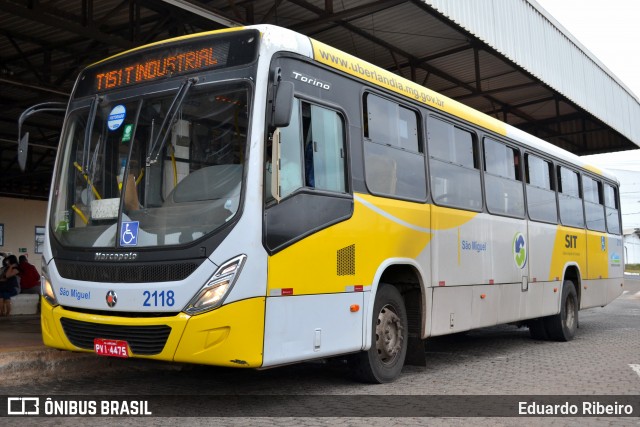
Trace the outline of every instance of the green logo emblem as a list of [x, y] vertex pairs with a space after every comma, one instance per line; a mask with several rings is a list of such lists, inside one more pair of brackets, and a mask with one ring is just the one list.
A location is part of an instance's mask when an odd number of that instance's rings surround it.
[[130, 141], [132, 136], [133, 124], [126, 124], [124, 127], [122, 138], [121, 142], [128, 142]]
[[525, 238], [523, 234], [519, 232], [517, 232], [514, 237], [512, 245], [514, 260], [517, 267], [521, 269], [525, 267], [527, 261], [527, 257], [526, 242]]

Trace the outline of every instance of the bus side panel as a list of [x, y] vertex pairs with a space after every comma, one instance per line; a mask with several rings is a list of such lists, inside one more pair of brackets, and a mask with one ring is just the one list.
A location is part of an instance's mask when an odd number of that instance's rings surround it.
[[504, 287], [499, 285], [481, 285], [473, 287], [472, 300], [472, 328], [478, 328], [496, 325], [500, 314], [503, 308], [507, 308], [501, 302], [502, 291], [504, 291]]
[[605, 304], [607, 304], [611, 302], [617, 298], [623, 293], [624, 289], [624, 280], [623, 276], [618, 278], [610, 279], [606, 281], [607, 293], [607, 298]]
[[602, 306], [607, 304], [619, 296], [623, 290], [622, 284], [623, 270], [621, 257], [622, 247], [622, 240], [620, 236], [609, 236], [603, 233], [588, 231], [587, 235], [588, 280], [584, 280], [582, 284], [581, 295], [581, 308], [585, 308]]
[[498, 305], [499, 309], [495, 310], [498, 312], [498, 317], [497, 324], [502, 324], [516, 321], [521, 319], [523, 315], [521, 305], [521, 300], [524, 300], [526, 293], [521, 290], [522, 283], [511, 284], [499, 285], [500, 291], [500, 299]]
[[[434, 207], [434, 228], [436, 232], [433, 249], [434, 281], [440, 287], [453, 288], [456, 284], [459, 289], [455, 291], [442, 291], [434, 288], [433, 334], [438, 335], [497, 324], [543, 316], [557, 313], [559, 306], [559, 281], [536, 281], [532, 283], [529, 276], [529, 264], [534, 274], [548, 274], [556, 232], [556, 225], [533, 224], [533, 239], [528, 239], [527, 223], [523, 220], [480, 214], [462, 225], [459, 220], [470, 213], [459, 211], [448, 212], [445, 216]], [[516, 240], [524, 239], [525, 257], [516, 252]], [[471, 318], [468, 317], [469, 301], [471, 305]]]
[[[527, 228], [525, 220], [498, 216], [485, 217], [488, 224], [481, 226], [491, 230], [490, 240], [487, 244], [491, 246], [490, 257], [492, 268], [492, 273], [489, 279], [493, 281], [492, 283], [521, 283], [524, 277], [528, 277], [529, 263], [527, 257]], [[515, 251], [517, 246], [520, 251], [517, 254]], [[523, 255], [519, 257], [521, 250], [524, 250]]]
[[537, 282], [529, 285], [529, 289], [525, 293], [521, 289], [522, 283], [515, 283], [499, 285], [450, 286], [433, 288], [433, 297], [432, 336], [444, 335], [472, 329], [550, 315], [558, 313], [559, 301], [558, 282]]
[[588, 230], [586, 233], [587, 245], [587, 270], [584, 279], [581, 284], [581, 307], [584, 308], [606, 304], [608, 291], [605, 278], [608, 279], [608, 249], [606, 234]]
[[520, 283], [528, 271], [526, 258], [518, 264], [515, 259], [514, 244], [516, 236], [522, 236], [526, 251], [527, 230], [525, 221], [523, 220], [445, 208], [433, 207], [433, 226], [435, 233], [432, 256], [433, 270], [433, 283], [442, 286], [512, 283]]
[[586, 230], [562, 226], [558, 226], [554, 242], [548, 279], [549, 281], [558, 280], [563, 281], [565, 269], [568, 265], [577, 265], [581, 279], [585, 278], [587, 269], [586, 265], [587, 259]]
[[[432, 210], [432, 226], [434, 233], [431, 251], [432, 275], [432, 282], [434, 286], [446, 286], [469, 285], [476, 283], [487, 283], [491, 275], [491, 266], [489, 250], [491, 246], [487, 244], [489, 239], [489, 230], [479, 224], [481, 214], [473, 212], [434, 206]], [[477, 250], [478, 246], [485, 250]]]
[[529, 221], [528, 226], [529, 234], [528, 257], [529, 268], [530, 274], [529, 281], [535, 283], [550, 280], [555, 280], [555, 277], [549, 278], [549, 272], [551, 267], [554, 248], [558, 226], [555, 224], [549, 224], [532, 221]]
[[622, 278], [624, 275], [624, 262], [623, 258], [624, 252], [623, 238], [619, 235], [609, 235], [607, 244], [608, 256], [608, 277], [613, 278]]
[[606, 279], [586, 280], [582, 282], [582, 287], [581, 291], [582, 295], [580, 309], [605, 306], [606, 305], [621, 295], [624, 289], [623, 284], [623, 278], [612, 278]]
[[369, 297], [370, 292], [359, 292], [355, 293], [272, 297], [267, 298], [264, 351], [264, 367], [329, 356], [341, 353], [358, 351], [362, 349], [363, 341], [362, 331], [365, 293]]
[[585, 279], [601, 279], [609, 277], [608, 260], [608, 246], [607, 237], [605, 233], [593, 231], [586, 231], [587, 245], [587, 269], [585, 273]]
[[472, 310], [473, 286], [457, 286], [453, 287], [433, 287], [433, 309], [431, 335], [434, 336], [444, 335], [468, 330], [472, 328]]
[[[528, 245], [529, 282], [526, 287], [526, 291], [522, 292], [521, 307], [521, 320], [530, 319], [559, 313], [559, 299], [562, 294], [558, 291], [562, 284], [562, 270], [558, 271], [556, 276], [549, 277], [549, 273], [552, 268], [555, 247], [558, 234], [558, 224], [548, 224], [529, 220], [528, 225], [529, 236]], [[573, 259], [571, 256], [566, 259]]]
[[[269, 257], [269, 271], [268, 296], [279, 295], [283, 289], [291, 289], [292, 295], [351, 292], [353, 286], [370, 286], [378, 267], [388, 258], [406, 258], [417, 259], [431, 240], [432, 235], [429, 229], [430, 205], [405, 202], [357, 194], [355, 200], [353, 217], [347, 220], [314, 233]], [[428, 271], [428, 266], [423, 267]]]
[[606, 303], [609, 303], [621, 295], [623, 291], [624, 263], [623, 257], [624, 251], [623, 240], [622, 236], [616, 235], [609, 235], [607, 244], [608, 252], [608, 277], [612, 279], [607, 282], [607, 288], [608, 290]]
[[[268, 298], [265, 331], [265, 366], [358, 350], [363, 346], [364, 317], [358, 322], [353, 322], [354, 316], [366, 316], [363, 303], [370, 307], [367, 290], [374, 289], [374, 278], [380, 266], [389, 258], [403, 258], [421, 260], [432, 237], [429, 227], [430, 205], [356, 194], [354, 198], [354, 212], [352, 218], [315, 232], [269, 257], [268, 296], [278, 298]], [[317, 328], [321, 330], [322, 351], [314, 351], [313, 345]], [[360, 315], [349, 312], [352, 304], [360, 304]], [[420, 264], [428, 272], [427, 260]]]

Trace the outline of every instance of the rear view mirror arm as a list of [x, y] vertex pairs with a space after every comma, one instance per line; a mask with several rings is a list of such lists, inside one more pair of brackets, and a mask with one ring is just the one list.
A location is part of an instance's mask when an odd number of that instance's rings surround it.
[[43, 112], [60, 112], [64, 113], [66, 110], [66, 103], [60, 102], [46, 102], [44, 103], [36, 104], [23, 111], [18, 120], [18, 161], [21, 171], [25, 171], [28, 152], [29, 131], [22, 136], [22, 125], [30, 116]]

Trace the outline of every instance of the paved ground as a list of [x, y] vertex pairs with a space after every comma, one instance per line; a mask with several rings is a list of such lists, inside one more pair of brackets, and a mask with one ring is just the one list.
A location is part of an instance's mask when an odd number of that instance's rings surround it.
[[[636, 398], [636, 412], [640, 410], [640, 374], [633, 369], [640, 369], [640, 281], [628, 281], [625, 294], [609, 306], [580, 312], [580, 328], [575, 340], [569, 343], [544, 342], [530, 339], [527, 329], [503, 326], [473, 331], [466, 334], [427, 340], [425, 348], [428, 363], [426, 368], [406, 367], [400, 379], [394, 383], [374, 386], [355, 383], [349, 379], [347, 366], [340, 363], [310, 363], [263, 371], [224, 369], [212, 367], [141, 362], [133, 360], [115, 360], [35, 348], [22, 351], [16, 346], [6, 346], [0, 325], [0, 368], [4, 381], [0, 382], [0, 395], [25, 395], [58, 396], [64, 394], [88, 396], [115, 396], [126, 394], [133, 396], [165, 395], [164, 400], [151, 401], [157, 414], [180, 409], [181, 414], [194, 417], [224, 413], [245, 416], [230, 418], [189, 418], [191, 425], [209, 425], [215, 422], [225, 425], [329, 425], [337, 423], [351, 425], [489, 425], [619, 425], [640, 426], [640, 418], [423, 418], [418, 416], [425, 406], [458, 404], [466, 407], [476, 405], [480, 415], [485, 407], [500, 407], [500, 402], [510, 405], [510, 396], [579, 395], [602, 399], [602, 395], [618, 396], [622, 399]], [[155, 425], [176, 425], [185, 419], [155, 418], [91, 419], [91, 425], [140, 425], [151, 422]], [[9, 419], [21, 425], [59, 425], [61, 418]], [[34, 366], [26, 363], [36, 353], [52, 358]], [[90, 421], [85, 418], [64, 418], [65, 425], [83, 425]], [[24, 368], [23, 375], [8, 375], [7, 360], [18, 371]], [[253, 396], [256, 400], [229, 400], [229, 396]], [[467, 401], [455, 401], [456, 395], [468, 395]], [[360, 418], [366, 414], [374, 414], [378, 417]], [[40, 375], [25, 375], [38, 370]], [[338, 419], [330, 415], [347, 415]], [[23, 346], [30, 346], [26, 337]]]

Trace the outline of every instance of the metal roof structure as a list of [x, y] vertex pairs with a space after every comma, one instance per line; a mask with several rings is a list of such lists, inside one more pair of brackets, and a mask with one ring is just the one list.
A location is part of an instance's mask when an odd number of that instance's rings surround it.
[[637, 96], [606, 67], [534, 0], [522, 1], [494, 0], [472, 1], [426, 0], [429, 4], [491, 46], [525, 70], [546, 83], [550, 87], [595, 116], [637, 144], [640, 143], [640, 105]]
[[66, 101], [79, 71], [85, 66], [127, 49], [171, 37], [235, 25], [268, 23], [290, 28], [401, 75], [579, 155], [638, 148], [640, 134], [640, 103], [625, 86], [533, 0], [209, 0], [29, 0], [0, 0], [0, 104], [3, 108], [0, 124], [0, 196], [47, 199], [62, 119], [60, 114], [42, 113], [28, 118], [22, 129], [30, 132], [30, 152], [26, 173], [19, 170], [17, 159], [17, 124], [19, 115], [28, 107], [46, 101]]

